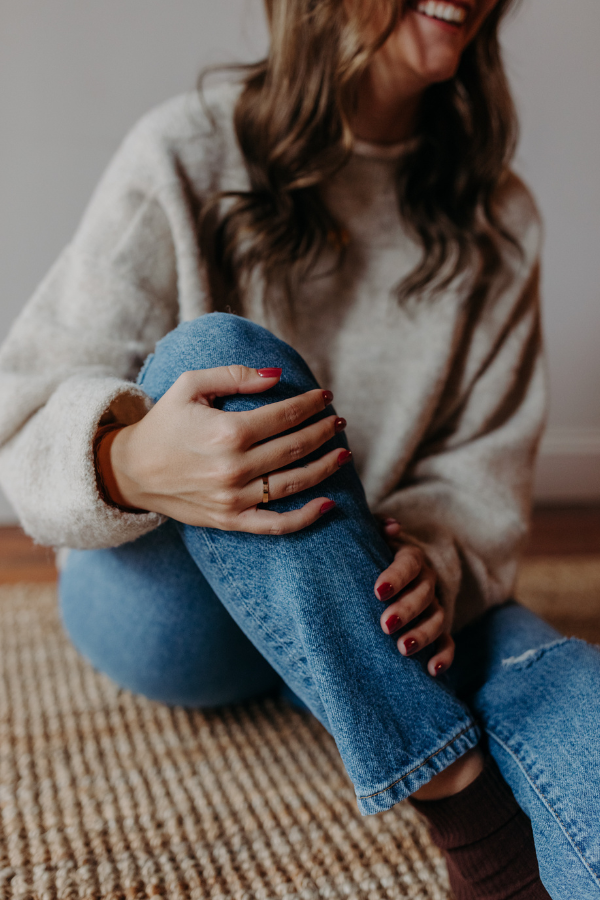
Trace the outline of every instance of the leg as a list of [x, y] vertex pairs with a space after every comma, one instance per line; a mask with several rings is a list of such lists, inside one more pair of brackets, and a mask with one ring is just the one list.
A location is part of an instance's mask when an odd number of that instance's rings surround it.
[[522, 808], [531, 819], [542, 881], [553, 898], [564, 900], [598, 900], [600, 896], [600, 650], [580, 640], [568, 640], [530, 612], [513, 603], [493, 610], [457, 637], [457, 658], [449, 676], [454, 686], [476, 712], [489, 738], [489, 749]]
[[240, 701], [272, 690], [281, 684], [279, 677], [240, 630], [220, 602], [186, 551], [174, 523], [168, 522], [154, 532], [134, 542], [114, 549], [71, 552], [60, 580], [61, 612], [65, 626], [73, 642], [83, 655], [122, 686], [169, 704], [210, 707]]
[[[404, 659], [379, 628], [380, 605], [372, 592], [376, 578], [390, 562], [390, 553], [367, 506], [360, 482], [352, 466], [346, 466], [327, 481], [326, 492], [337, 502], [337, 510], [309, 528], [283, 538], [179, 526], [188, 551], [225, 607], [264, 657], [334, 735], [347, 770], [354, 783], [362, 813], [385, 810], [422, 786], [477, 744], [478, 732], [467, 707], [445, 686], [434, 681], [423, 668], [424, 656]], [[240, 363], [251, 367], [282, 366], [282, 382], [266, 394], [227, 398], [222, 408], [232, 411], [249, 409], [318, 387], [306, 365], [291, 348], [257, 325], [233, 315], [211, 314], [181, 326], [161, 341], [141, 373], [140, 382], [151, 397], [158, 400], [183, 371]], [[312, 492], [274, 502], [274, 509], [290, 509], [306, 501]]]

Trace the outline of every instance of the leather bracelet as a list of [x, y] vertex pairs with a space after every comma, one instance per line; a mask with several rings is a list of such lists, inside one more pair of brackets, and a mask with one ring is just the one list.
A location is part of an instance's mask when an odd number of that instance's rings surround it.
[[109, 461], [110, 447], [117, 432], [126, 426], [120, 423], [111, 423], [99, 427], [94, 439], [93, 450], [97, 485], [99, 493], [102, 499], [108, 506], [130, 514], [145, 514], [146, 510], [130, 507], [121, 502], [122, 498], [111, 470]]

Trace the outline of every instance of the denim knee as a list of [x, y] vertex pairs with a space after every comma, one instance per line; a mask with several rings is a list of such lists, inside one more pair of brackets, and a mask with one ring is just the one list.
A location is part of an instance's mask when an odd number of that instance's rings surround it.
[[[159, 399], [180, 375], [187, 371], [233, 365], [242, 365], [252, 368], [279, 367], [283, 369], [281, 380], [276, 390], [268, 393], [277, 400], [319, 387], [316, 379], [303, 359], [293, 348], [261, 326], [233, 314], [210, 313], [188, 322], [184, 322], [158, 342], [154, 353], [148, 357], [138, 377], [138, 382], [153, 399]], [[274, 402], [258, 394], [253, 401], [245, 397], [245, 407], [262, 405], [266, 402]]]

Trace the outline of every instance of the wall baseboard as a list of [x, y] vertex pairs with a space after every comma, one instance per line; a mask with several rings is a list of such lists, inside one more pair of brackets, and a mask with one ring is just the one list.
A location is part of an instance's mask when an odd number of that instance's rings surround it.
[[[542, 441], [535, 479], [534, 496], [537, 501], [563, 503], [600, 503], [600, 428], [598, 429], [554, 429], [547, 432]], [[12, 507], [0, 491], [0, 525], [16, 524], [17, 519]]]
[[542, 440], [534, 484], [534, 496], [537, 501], [564, 503], [589, 503], [600, 502], [600, 429], [585, 428], [579, 429], [556, 428], [548, 431]]

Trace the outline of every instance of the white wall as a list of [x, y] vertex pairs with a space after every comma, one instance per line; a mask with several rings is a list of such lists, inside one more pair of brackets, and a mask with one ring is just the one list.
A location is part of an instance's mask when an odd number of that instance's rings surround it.
[[[194, 85], [198, 69], [209, 63], [257, 58], [266, 40], [260, 0], [0, 0], [0, 339], [75, 227], [83, 208], [106, 163], [133, 122], [152, 105]], [[546, 221], [545, 302], [553, 402], [549, 431], [538, 473], [538, 497], [600, 499], [600, 359], [595, 346], [600, 327], [600, 191], [598, 95], [600, 91], [600, 2], [593, 0], [524, 0], [522, 9], [507, 27], [505, 45], [523, 123], [519, 167], [536, 192]], [[10, 521], [12, 513], [0, 497], [0, 520]]]
[[[8, 327], [73, 232], [94, 187], [120, 141], [139, 116], [158, 103], [182, 91], [194, 88], [200, 68], [214, 63], [253, 60], [263, 54], [267, 40], [261, 0], [0, 0], [0, 341]], [[0, 522], [14, 521], [14, 514], [0, 493]]]
[[593, 0], [522, 0], [521, 8], [508, 24], [505, 36], [505, 55], [521, 115], [522, 135], [518, 166], [537, 196], [546, 225], [544, 271], [545, 330], [548, 349], [551, 392], [551, 415], [537, 474], [537, 495], [546, 499], [600, 500], [600, 355], [597, 348], [600, 331], [600, 2]]

